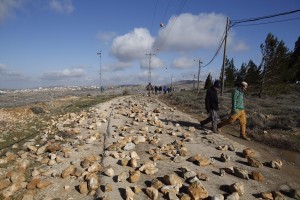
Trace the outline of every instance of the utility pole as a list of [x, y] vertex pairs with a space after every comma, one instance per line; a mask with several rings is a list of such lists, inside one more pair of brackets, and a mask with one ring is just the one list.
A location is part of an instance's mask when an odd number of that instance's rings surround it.
[[193, 76], [193, 89], [195, 89], [195, 73]]
[[[199, 86], [200, 82], [200, 77], [201, 65], [202, 63], [199, 58], [198, 62], [199, 61], [198, 73], [197, 84], [197, 89], [199, 92], [199, 88], [200, 84]], [[196, 61], [195, 59], [194, 61]]]
[[102, 86], [101, 73], [101, 51], [96, 54], [98, 54], [100, 58], [100, 61], [99, 74], [100, 88], [100, 92], [102, 92]]
[[221, 96], [223, 96], [224, 90], [224, 83], [225, 79], [224, 78], [225, 74], [225, 70], [226, 56], [227, 58], [226, 54], [227, 42], [227, 38], [229, 26], [229, 17], [227, 17], [226, 28], [225, 32], [225, 36], [224, 41], [225, 39], [224, 48], [223, 60], [222, 69], [222, 75], [221, 80], [222, 78], [221, 83], [222, 81], [221, 92]]
[[148, 83], [151, 83], [151, 58], [152, 56], [156, 56], [156, 54], [149, 53], [144, 55], [149, 56], [149, 64], [148, 79]]

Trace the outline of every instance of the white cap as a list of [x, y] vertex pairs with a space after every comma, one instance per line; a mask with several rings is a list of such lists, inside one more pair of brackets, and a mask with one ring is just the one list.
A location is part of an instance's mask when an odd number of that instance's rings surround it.
[[246, 87], [248, 86], [247, 82], [243, 81], [241, 84]]

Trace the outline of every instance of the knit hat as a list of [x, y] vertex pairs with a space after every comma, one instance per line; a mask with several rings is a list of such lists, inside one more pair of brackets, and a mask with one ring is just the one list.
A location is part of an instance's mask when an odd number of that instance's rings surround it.
[[213, 83], [213, 87], [218, 88], [220, 88], [221, 87], [220, 82], [219, 80], [215, 80], [214, 85]]

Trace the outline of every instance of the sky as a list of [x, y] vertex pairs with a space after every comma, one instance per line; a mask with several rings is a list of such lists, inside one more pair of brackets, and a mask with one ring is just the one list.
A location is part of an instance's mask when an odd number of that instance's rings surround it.
[[[224, 35], [227, 17], [231, 21], [261, 17], [300, 9], [300, 0], [254, 0], [250, 1], [232, 0], [223, 1], [219, 0], [91, 0], [87, 1], [79, 0], [0, 0], [0, 89], [26, 89], [40, 87], [65, 86], [100, 86], [134, 84], [147, 85], [150, 80], [153, 85], [162, 85], [181, 80], [197, 80], [200, 63], [200, 80], [204, 81], [210, 72], [214, 80], [220, 76], [223, 59], [224, 46], [216, 53]], [[300, 34], [300, 11], [292, 14], [251, 22], [238, 24], [229, 29], [226, 52], [229, 59], [233, 59], [237, 70], [244, 63], [248, 63], [250, 59], [258, 66], [262, 59], [260, 47], [269, 33], [283, 41], [288, 49], [292, 51]]]

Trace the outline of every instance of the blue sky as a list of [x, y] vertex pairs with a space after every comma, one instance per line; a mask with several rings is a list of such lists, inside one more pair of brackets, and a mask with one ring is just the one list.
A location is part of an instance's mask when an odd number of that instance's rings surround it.
[[[236, 20], [265, 16], [300, 9], [300, 0], [280, 0], [254, 0], [250, 1], [232, 0], [225, 1], [217, 0], [93, 0], [86, 1], [80, 0], [0, 0], [0, 88], [15, 89], [55, 86], [77, 85], [82, 86], [99, 85], [99, 71], [101, 66], [101, 71], [102, 85], [129, 84], [147, 84], [148, 80], [149, 58], [146, 54], [151, 53], [156, 55], [151, 57], [151, 81], [154, 85], [161, 84], [168, 84], [173, 81], [197, 78], [198, 64], [199, 59], [204, 66], [211, 60], [215, 53], [225, 30], [226, 17]], [[275, 35], [279, 40], [283, 40], [291, 51], [300, 34], [300, 11], [293, 14], [254, 22], [233, 27], [229, 30], [227, 56], [234, 59], [236, 68], [240, 68], [241, 64], [252, 59], [258, 66], [261, 60], [260, 44], [264, 42], [268, 33]], [[223, 48], [211, 64], [201, 70], [200, 79], [204, 81], [209, 72], [215, 79], [219, 76], [222, 64]], [[253, 24], [278, 21], [287, 19], [295, 19], [283, 22], [249, 26]], [[101, 65], [100, 62], [99, 51], [101, 51]], [[161, 28], [160, 23], [165, 24]]]

